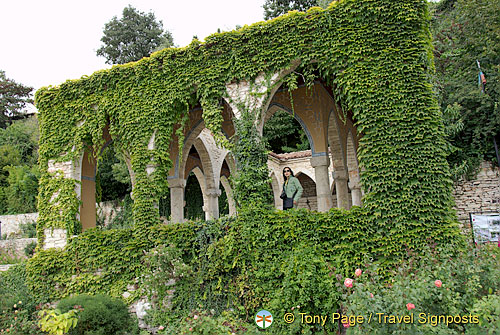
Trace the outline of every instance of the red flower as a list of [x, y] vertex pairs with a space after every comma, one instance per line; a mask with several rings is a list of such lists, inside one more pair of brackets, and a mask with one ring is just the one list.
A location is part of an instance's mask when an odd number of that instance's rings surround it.
[[411, 303], [407, 303], [409, 304], [406, 304], [406, 306], [409, 311], [415, 308], [415, 305]]
[[436, 287], [440, 288], [442, 286], [442, 282], [440, 280], [436, 280], [434, 283]]
[[353, 280], [349, 278], [346, 278], [344, 282], [344, 285], [349, 288], [351, 288], [353, 285]]

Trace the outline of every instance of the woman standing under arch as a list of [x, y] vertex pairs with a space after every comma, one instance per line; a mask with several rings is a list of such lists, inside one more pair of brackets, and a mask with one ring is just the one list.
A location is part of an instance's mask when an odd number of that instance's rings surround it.
[[303, 189], [298, 179], [293, 175], [293, 171], [288, 167], [284, 167], [283, 172], [284, 181], [282, 194], [281, 194], [280, 198], [283, 199], [283, 210], [287, 210], [292, 208], [296, 208], [299, 200], [303, 192]]

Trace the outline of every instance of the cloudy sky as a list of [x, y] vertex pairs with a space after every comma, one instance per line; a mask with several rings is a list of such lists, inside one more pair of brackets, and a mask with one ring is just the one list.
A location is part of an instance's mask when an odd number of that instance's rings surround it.
[[171, 32], [176, 46], [186, 46], [196, 34], [200, 40], [218, 30], [233, 30], [235, 26], [249, 24], [263, 20], [263, 0], [214, 0], [210, 1], [194, 0], [187, 1], [157, 0], [90, 0], [83, 1], [65, 0], [0, 0], [0, 70], [5, 71], [7, 77], [25, 85], [37, 88], [50, 85], [57, 85], [69, 79], [76, 79], [100, 69], [108, 68], [103, 57], [96, 56], [96, 51], [101, 45], [100, 41], [105, 23], [111, 20], [113, 16], [121, 17], [122, 10], [129, 4], [143, 12], [153, 12], [158, 20], [163, 21], [163, 27]]

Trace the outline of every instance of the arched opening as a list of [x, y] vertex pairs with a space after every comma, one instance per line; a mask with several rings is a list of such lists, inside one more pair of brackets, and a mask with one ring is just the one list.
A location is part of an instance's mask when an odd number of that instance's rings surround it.
[[220, 176], [220, 182], [219, 189], [221, 190], [221, 194], [219, 197], [219, 216], [228, 215], [234, 215], [236, 211], [229, 179], [231, 171], [226, 159], [225, 158], [221, 167]]
[[105, 143], [101, 148], [88, 147], [83, 151], [79, 164], [75, 166], [81, 181], [81, 186], [76, 188], [81, 201], [79, 217], [83, 231], [90, 228], [129, 228], [133, 226], [133, 201], [131, 197], [134, 182], [130, 164], [130, 157], [119, 149], [109, 133], [108, 125], [103, 130], [102, 137]]
[[125, 156], [116, 146], [114, 141], [108, 141], [102, 150], [97, 163], [96, 180], [97, 226], [103, 228], [111, 229], [122, 228], [130, 228], [134, 225], [132, 207], [133, 209], [133, 202], [131, 194], [132, 188], [132, 182]]
[[361, 206], [361, 199], [362, 195], [360, 181], [359, 167], [358, 163], [356, 145], [352, 131], [348, 131], [346, 142], [347, 142], [346, 146], [347, 150], [347, 161], [349, 180], [349, 188], [351, 195], [351, 205], [357, 206]]
[[204, 199], [202, 189], [200, 183], [196, 174], [192, 170], [188, 175], [186, 182], [185, 191], [185, 198], [184, 217], [189, 220], [200, 220], [205, 219], [204, 204]]
[[317, 197], [316, 184], [313, 179], [304, 173], [299, 172], [295, 176], [297, 177], [303, 188], [303, 192], [302, 196], [299, 201], [297, 207], [300, 208], [305, 208], [311, 210], [317, 211], [318, 208], [317, 203]]
[[263, 134], [263, 138], [269, 150], [274, 153], [277, 154], [309, 150], [311, 149], [311, 144], [304, 128], [293, 114], [282, 108], [274, 107], [276, 108], [270, 108], [268, 117], [264, 123]]
[[85, 150], [82, 157], [81, 164], [81, 191], [80, 198], [81, 202], [79, 215], [82, 229], [82, 231], [96, 227], [96, 163], [92, 154]]

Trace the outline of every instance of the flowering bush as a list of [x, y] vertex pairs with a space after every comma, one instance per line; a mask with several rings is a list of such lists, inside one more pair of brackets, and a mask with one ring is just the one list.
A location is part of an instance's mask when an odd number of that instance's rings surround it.
[[26, 286], [25, 282], [26, 274], [24, 263], [11, 267], [8, 271], [0, 273], [0, 334], [5, 333], [23, 335], [35, 335], [43, 333], [38, 329], [35, 311], [36, 307], [35, 300]]
[[343, 313], [347, 316], [363, 316], [364, 323], [351, 324], [346, 334], [368, 334], [373, 335], [402, 334], [500, 334], [500, 318], [495, 316], [500, 315], [500, 265], [496, 259], [498, 251], [489, 246], [483, 246], [463, 253], [456, 257], [450, 257], [446, 250], [429, 250], [428, 256], [420, 257], [415, 255], [387, 276], [381, 277], [376, 265], [369, 265], [364, 271], [364, 275], [356, 280], [350, 288], [344, 288], [344, 304]]

